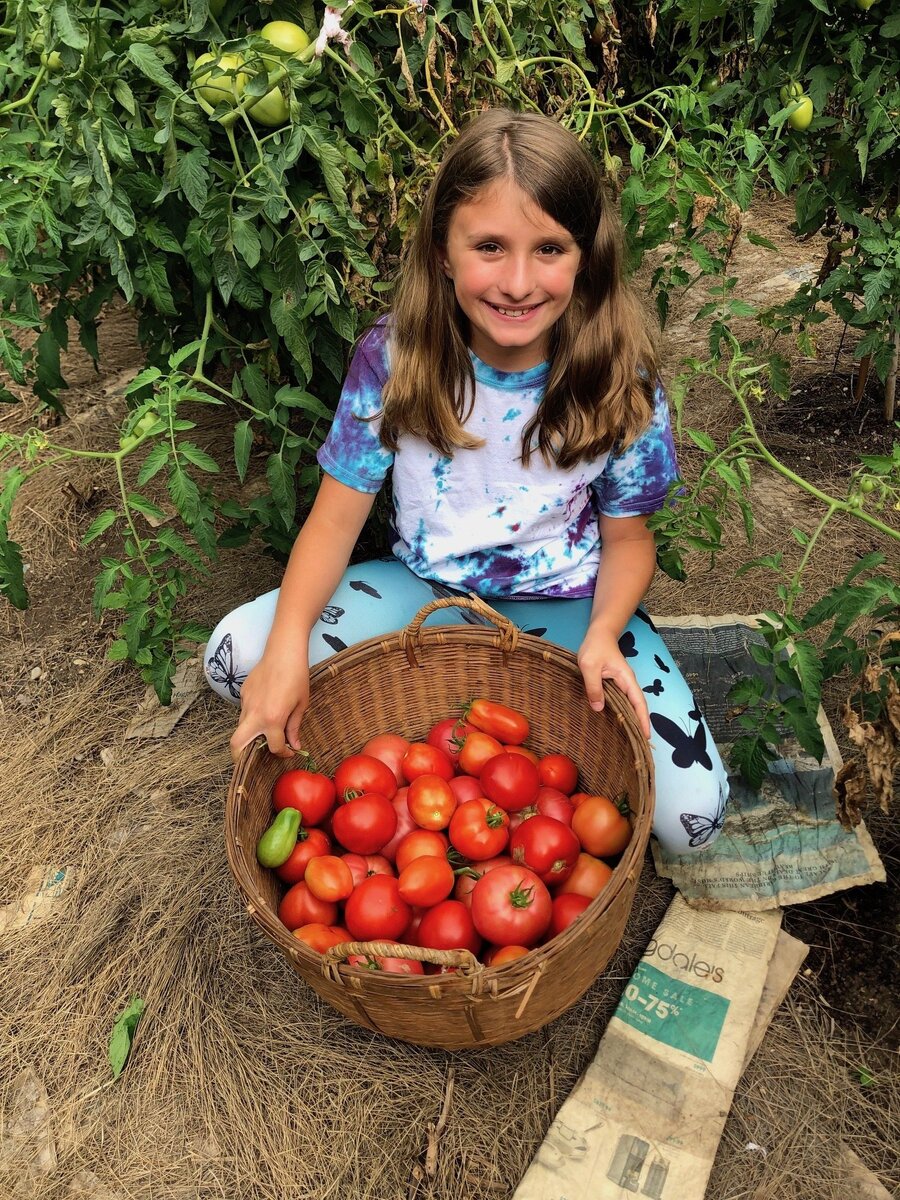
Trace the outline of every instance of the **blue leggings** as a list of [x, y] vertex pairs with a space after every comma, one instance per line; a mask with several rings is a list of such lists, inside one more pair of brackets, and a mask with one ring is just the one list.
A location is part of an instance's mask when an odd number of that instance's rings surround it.
[[[727, 773], [689, 687], [650, 619], [639, 609], [618, 642], [647, 698], [653, 732], [651, 743], [656, 779], [656, 810], [652, 832], [670, 854], [689, 853], [709, 845], [721, 830], [728, 791]], [[354, 643], [405, 627], [421, 607], [437, 596], [456, 595], [451, 589], [420, 579], [394, 557], [351, 565], [312, 631], [309, 646], [310, 667]], [[237, 705], [243, 680], [262, 656], [273, 620], [279, 590], [273, 590], [237, 608], [221, 620], [209, 640], [205, 656], [205, 673], [210, 686], [221, 696]], [[577, 652], [585, 634], [592, 607], [590, 599], [539, 599], [508, 601], [487, 598], [490, 604], [524, 631]], [[448, 608], [429, 615], [425, 624], [482, 623], [470, 611]]]

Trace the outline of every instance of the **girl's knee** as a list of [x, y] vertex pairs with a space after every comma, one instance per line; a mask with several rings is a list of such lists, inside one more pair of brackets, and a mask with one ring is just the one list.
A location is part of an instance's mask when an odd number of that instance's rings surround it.
[[658, 794], [652, 832], [668, 855], [690, 855], [704, 850], [715, 842], [722, 830], [729, 791], [727, 779], [712, 772], [702, 779], [685, 780], [678, 789], [669, 789], [668, 794]]
[[239, 704], [241, 686], [249, 673], [262, 656], [271, 627], [278, 593], [274, 591], [238, 607], [220, 620], [209, 640], [204, 655], [204, 674], [210, 686], [219, 696], [233, 704]]

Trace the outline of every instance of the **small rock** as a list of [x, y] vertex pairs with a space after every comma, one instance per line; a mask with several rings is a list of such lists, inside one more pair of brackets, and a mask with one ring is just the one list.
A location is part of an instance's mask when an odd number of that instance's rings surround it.
[[20, 706], [25, 707], [29, 706], [31, 702], [30, 698], [25, 692], [21, 692], [16, 695], [16, 701]]
[[30, 679], [34, 681], [40, 679], [42, 675], [42, 668], [39, 666], [35, 666], [30, 673]]
[[114, 749], [110, 747], [104, 747], [99, 752], [101, 760], [105, 766], [110, 766], [116, 761], [116, 754]]
[[78, 667], [84, 667], [90, 665], [89, 661], [82, 658], [73, 658], [73, 664]]

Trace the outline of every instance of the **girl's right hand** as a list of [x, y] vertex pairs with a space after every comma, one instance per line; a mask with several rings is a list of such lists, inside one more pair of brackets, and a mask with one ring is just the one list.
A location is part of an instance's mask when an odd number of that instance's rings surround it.
[[241, 688], [241, 717], [229, 743], [232, 757], [235, 762], [243, 749], [259, 735], [265, 736], [270, 752], [279, 757], [288, 758], [298, 751], [300, 723], [309, 701], [309, 667], [304, 655], [300, 654], [295, 657], [290, 655], [264, 656], [248, 675]]

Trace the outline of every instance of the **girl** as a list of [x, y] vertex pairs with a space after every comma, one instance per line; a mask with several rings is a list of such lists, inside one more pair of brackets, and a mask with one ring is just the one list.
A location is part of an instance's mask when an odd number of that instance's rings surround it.
[[[722, 826], [728, 778], [692, 694], [651, 621], [638, 607], [655, 570], [655, 544], [645, 519], [663, 505], [677, 471], [667, 406], [639, 306], [622, 279], [622, 234], [595, 164], [576, 138], [548, 117], [499, 109], [480, 114], [464, 129], [437, 172], [402, 269], [393, 310], [367, 330], [355, 351], [331, 430], [317, 456], [323, 475], [317, 498], [293, 548], [281, 588], [240, 607], [221, 621], [207, 646], [206, 675], [217, 693], [241, 704], [241, 717], [230, 743], [233, 756], [260, 734], [273, 754], [288, 757], [299, 747], [310, 666], [351, 643], [402, 627], [433, 597], [475, 591], [524, 630], [576, 651], [589, 704], [603, 708], [605, 680], [613, 680], [628, 696], [646, 737], [653, 737], [657, 800], [654, 832], [668, 851], [679, 854], [709, 844]], [[381, 485], [392, 468], [392, 558], [346, 566]], [[472, 615], [448, 608], [428, 618], [442, 624], [473, 620]]]

